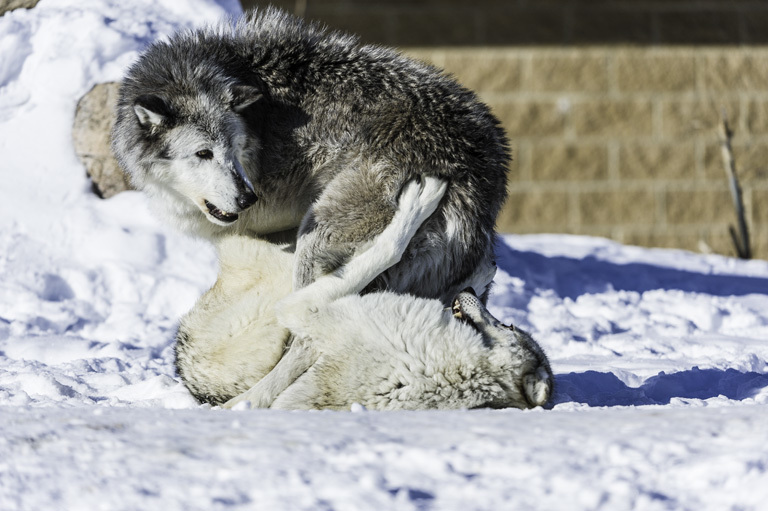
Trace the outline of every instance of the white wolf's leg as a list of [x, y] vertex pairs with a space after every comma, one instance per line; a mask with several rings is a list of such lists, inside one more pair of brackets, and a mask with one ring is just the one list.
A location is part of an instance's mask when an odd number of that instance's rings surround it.
[[318, 356], [317, 350], [313, 348], [309, 340], [302, 338], [295, 338], [290, 347], [271, 371], [249, 390], [229, 400], [222, 407], [231, 408], [242, 402], [249, 402], [251, 408], [268, 408], [281, 393], [314, 364]]
[[419, 227], [435, 210], [446, 190], [446, 181], [429, 177], [407, 183], [400, 196], [398, 208], [391, 222], [366, 250], [356, 255], [345, 265], [332, 274], [320, 278], [308, 286], [292, 293], [278, 303], [276, 309], [278, 320], [283, 326], [289, 328], [296, 337], [290, 347], [275, 367], [254, 387], [224, 404], [224, 408], [231, 408], [240, 402], [249, 401], [252, 408], [265, 408], [270, 406], [281, 393], [313, 365], [319, 355], [310, 338], [304, 334], [318, 319], [312, 316], [320, 314], [324, 306], [341, 297], [359, 292], [379, 274], [399, 261], [411, 239]]
[[305, 326], [310, 324], [323, 305], [344, 296], [359, 293], [375, 278], [390, 267], [399, 262], [413, 236], [424, 221], [435, 211], [447, 188], [447, 181], [433, 177], [424, 177], [409, 182], [404, 186], [399, 199], [398, 207], [391, 221], [380, 235], [375, 237], [365, 250], [354, 255], [351, 260], [331, 274], [323, 276], [304, 288], [295, 291], [279, 302], [276, 307], [278, 321], [297, 335], [305, 335]]

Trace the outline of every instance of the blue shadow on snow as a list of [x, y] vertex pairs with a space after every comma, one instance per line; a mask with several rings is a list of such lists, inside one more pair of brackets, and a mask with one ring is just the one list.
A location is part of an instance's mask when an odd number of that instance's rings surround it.
[[736, 296], [756, 293], [768, 295], [768, 279], [735, 275], [711, 275], [643, 263], [633, 263], [621, 264], [599, 259], [593, 256], [577, 259], [560, 256], [549, 257], [538, 253], [517, 251], [500, 239], [496, 245], [497, 265], [505, 272], [524, 281], [527, 287], [551, 289], [561, 297], [575, 299], [582, 294], [600, 292], [609, 289], [642, 292], [658, 289], [703, 293], [719, 296]]
[[768, 375], [755, 372], [741, 372], [734, 369], [719, 370], [694, 368], [671, 374], [662, 373], [650, 378], [642, 386], [635, 388], [627, 386], [613, 374], [593, 371], [556, 375], [556, 387], [553, 404], [572, 402], [584, 403], [590, 406], [621, 406], [667, 404], [674, 398], [706, 399], [722, 395], [731, 400], [743, 400], [754, 396], [759, 390], [768, 386]]

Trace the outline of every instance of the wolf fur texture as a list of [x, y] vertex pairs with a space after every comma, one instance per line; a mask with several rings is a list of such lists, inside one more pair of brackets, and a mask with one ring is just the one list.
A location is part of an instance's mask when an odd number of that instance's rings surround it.
[[278, 323], [275, 313], [275, 305], [290, 292], [292, 277], [291, 270], [294, 261], [293, 248], [287, 244], [244, 236], [233, 235], [222, 238], [217, 244], [219, 260], [219, 273], [215, 285], [200, 297], [193, 308], [181, 319], [176, 335], [175, 352], [176, 369], [184, 384], [199, 402], [218, 405], [251, 388], [269, 372], [281, 358], [290, 338], [290, 331]]
[[127, 72], [119, 93], [116, 123], [112, 135], [114, 152], [136, 187], [145, 191], [158, 211], [183, 231], [214, 240], [230, 235], [264, 235], [300, 226], [292, 283], [297, 289], [336, 269], [386, 227], [395, 212], [397, 195], [406, 181], [419, 174], [444, 178], [449, 186], [437, 214], [428, 220], [416, 235], [400, 261], [371, 283], [366, 291], [384, 289], [439, 299], [446, 304], [462, 289], [473, 286], [484, 299], [495, 268], [493, 249], [495, 219], [506, 197], [506, 174], [509, 161], [508, 142], [498, 121], [476, 96], [439, 70], [382, 47], [360, 44], [355, 37], [331, 31], [273, 8], [246, 15], [235, 25], [181, 33], [152, 45]]
[[[407, 183], [400, 196], [399, 205], [390, 224], [372, 242], [336, 271], [291, 294], [281, 283], [290, 278], [290, 265], [283, 265], [289, 256], [279, 246], [259, 239], [240, 238], [227, 240], [229, 259], [222, 262], [218, 284], [202, 299], [208, 306], [197, 306], [182, 322], [176, 362], [190, 389], [199, 398], [219, 405], [226, 396], [240, 393], [225, 404], [228, 408], [245, 402], [251, 406], [290, 409], [349, 409], [354, 402], [376, 410], [496, 407], [527, 408], [546, 404], [553, 389], [553, 375], [543, 350], [524, 330], [501, 325], [474, 294], [464, 291], [455, 296], [452, 308], [445, 308], [440, 301], [384, 291], [358, 295], [377, 275], [399, 261], [422, 223], [434, 212], [446, 190], [446, 182], [430, 177]], [[230, 379], [240, 370], [259, 382], [245, 392]], [[253, 255], [276, 266], [254, 271]], [[204, 390], [189, 383], [203, 371], [208, 387]], [[295, 338], [281, 359], [281, 351], [291, 334]], [[221, 331], [231, 335], [225, 343], [220, 343]], [[227, 304], [242, 304], [245, 308], [235, 308]]]

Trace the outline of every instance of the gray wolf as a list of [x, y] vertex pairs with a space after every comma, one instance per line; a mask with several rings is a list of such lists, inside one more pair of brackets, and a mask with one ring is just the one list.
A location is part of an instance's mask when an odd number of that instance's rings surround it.
[[[239, 239], [244, 257], [223, 261], [215, 299], [216, 307], [198, 307], [181, 323], [185, 338], [177, 348], [182, 366], [188, 364], [196, 372], [215, 367], [201, 358], [227, 357], [218, 368], [206, 374], [209, 395], [218, 395], [217, 403], [236, 390], [227, 379], [243, 371], [259, 383], [225, 403], [228, 408], [247, 402], [252, 406], [288, 409], [349, 409], [354, 402], [376, 410], [496, 407], [528, 408], [545, 404], [551, 395], [554, 380], [547, 358], [537, 343], [524, 330], [500, 324], [472, 292], [460, 292], [452, 302], [452, 308], [445, 308], [440, 301], [384, 291], [358, 295], [378, 274], [399, 262], [420, 225], [432, 215], [446, 191], [446, 182], [430, 177], [408, 183], [400, 194], [399, 205], [389, 225], [363, 249], [332, 273], [318, 278], [314, 283], [291, 293], [282, 284], [290, 277], [290, 266], [280, 259], [288, 258], [281, 246], [256, 239]], [[214, 344], [207, 346], [206, 332], [211, 324], [215, 329]], [[216, 391], [211, 383], [226, 380], [227, 391]], [[229, 339], [224, 356], [221, 344], [215, 345], [225, 332]], [[260, 257], [254, 266], [248, 244], [255, 246]], [[257, 269], [260, 261], [276, 262], [276, 266]], [[280, 351], [291, 334], [294, 338], [284, 355]], [[231, 303], [244, 304], [245, 309], [230, 308]], [[209, 378], [217, 371], [221, 374], [218, 380]], [[251, 356], [258, 349], [267, 355]], [[235, 250], [229, 246], [229, 258]]]
[[449, 186], [437, 213], [417, 233], [400, 262], [375, 279], [364, 292], [383, 289], [440, 299], [446, 305], [460, 290], [473, 286], [484, 301], [495, 269], [493, 249], [495, 219], [506, 197], [506, 176], [509, 159], [508, 142], [498, 121], [474, 94], [438, 70], [386, 48], [360, 44], [358, 40], [271, 8], [244, 16], [236, 25], [182, 32], [150, 46], [126, 74], [119, 93], [116, 122], [112, 135], [114, 153], [136, 187], [148, 193], [154, 208], [182, 230], [214, 241], [230, 235], [262, 236], [299, 227], [292, 283], [297, 289], [336, 269], [387, 226], [396, 209], [396, 198], [404, 183], [419, 174], [444, 178]]

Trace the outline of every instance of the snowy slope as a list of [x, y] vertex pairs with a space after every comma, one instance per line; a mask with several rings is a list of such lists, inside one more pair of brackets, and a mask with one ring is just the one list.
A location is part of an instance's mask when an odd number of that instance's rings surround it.
[[116, 80], [145, 44], [180, 28], [214, 21], [239, 9], [235, 1], [42, 0], [33, 11], [13, 11], [0, 18], [0, 347], [0, 510], [183, 509], [610, 509], [768, 509], [768, 263], [624, 246], [601, 239], [559, 235], [505, 236], [498, 249], [500, 267], [491, 301], [492, 313], [531, 331], [549, 354], [558, 380], [553, 409], [406, 413], [232, 412], [198, 406], [174, 376], [172, 346], [175, 321], [215, 279], [215, 256], [209, 246], [174, 233], [152, 217], [141, 194], [129, 191], [104, 202], [94, 197], [72, 149], [70, 129], [77, 99], [96, 82]]

